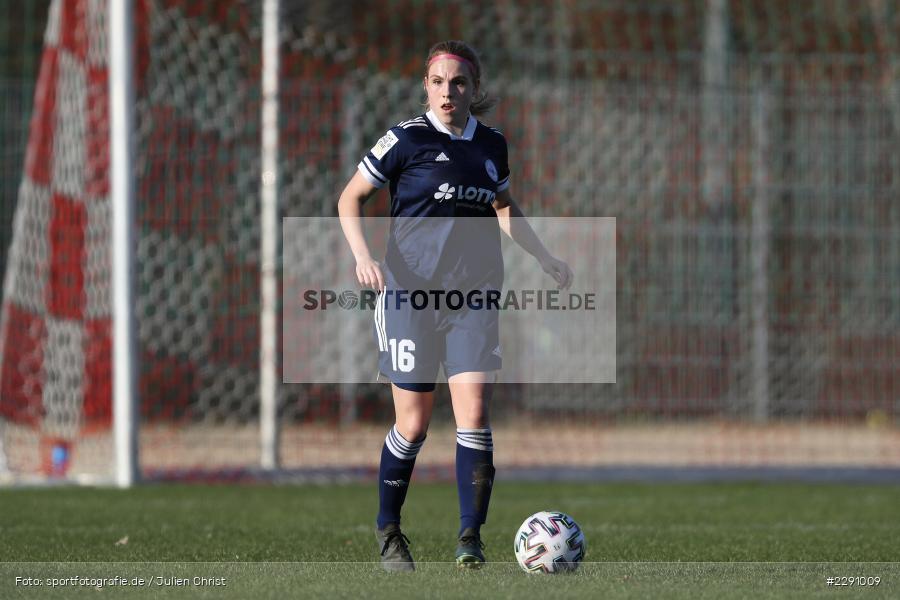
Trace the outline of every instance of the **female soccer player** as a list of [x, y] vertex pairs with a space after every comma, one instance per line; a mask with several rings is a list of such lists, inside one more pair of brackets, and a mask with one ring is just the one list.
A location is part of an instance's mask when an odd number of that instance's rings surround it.
[[[478, 302], [452, 305], [453, 292], [470, 299], [469, 293], [501, 290], [503, 267], [498, 231], [502, 230], [537, 259], [542, 268], [565, 290], [573, 281], [569, 266], [549, 254], [522, 216], [510, 194], [506, 141], [502, 134], [473, 118], [489, 110], [494, 102], [481, 92], [481, 66], [477, 53], [463, 41], [444, 41], [433, 46], [427, 56], [423, 83], [429, 109], [425, 113], [392, 127], [363, 158], [337, 203], [342, 227], [356, 260], [358, 283], [380, 290], [375, 317], [380, 372], [391, 380], [396, 420], [386, 438], [381, 455], [376, 535], [384, 568], [393, 571], [415, 570], [407, 539], [400, 530], [400, 514], [418, 452], [424, 442], [432, 413], [436, 374], [442, 364], [447, 375], [457, 429], [456, 470], [461, 521], [455, 560], [460, 567], [480, 567], [485, 560], [479, 529], [485, 521], [494, 477], [492, 436], [488, 412], [495, 372], [501, 367], [497, 312]], [[392, 224], [384, 266], [371, 257], [360, 222], [362, 204], [385, 183], [390, 186]], [[415, 306], [416, 293], [429, 304]]]

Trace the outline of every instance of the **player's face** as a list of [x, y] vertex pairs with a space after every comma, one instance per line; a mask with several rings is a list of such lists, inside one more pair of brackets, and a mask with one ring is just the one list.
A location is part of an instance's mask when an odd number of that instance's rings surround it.
[[477, 85], [467, 65], [456, 60], [450, 59], [442, 59], [431, 64], [423, 85], [428, 97], [429, 108], [447, 128], [461, 129], [465, 127], [469, 114], [469, 109], [477, 89]]

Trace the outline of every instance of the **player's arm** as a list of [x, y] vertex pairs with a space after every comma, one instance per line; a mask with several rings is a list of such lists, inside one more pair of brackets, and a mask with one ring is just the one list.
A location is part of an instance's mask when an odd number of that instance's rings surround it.
[[543, 270], [551, 276], [557, 283], [559, 289], [569, 289], [574, 279], [572, 271], [566, 263], [552, 256], [533, 230], [519, 207], [512, 198], [507, 188], [497, 193], [493, 205], [497, 214], [500, 229], [527, 252], [536, 258]]
[[364, 235], [362, 223], [362, 204], [378, 190], [358, 170], [346, 185], [338, 201], [338, 212], [341, 226], [356, 261], [356, 272], [358, 280], [361, 285], [380, 290], [384, 289], [384, 279], [379, 264], [372, 257]]

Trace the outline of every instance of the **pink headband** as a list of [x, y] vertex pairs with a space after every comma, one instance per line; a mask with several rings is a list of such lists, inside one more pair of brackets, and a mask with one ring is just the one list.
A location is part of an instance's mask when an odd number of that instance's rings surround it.
[[448, 53], [443, 54], [438, 54], [432, 57], [428, 62], [428, 66], [435, 62], [439, 60], [448, 59], [455, 60], [463, 63], [469, 66], [471, 70], [473, 75], [477, 72], [473, 63], [467, 59], [461, 56], [454, 54]]

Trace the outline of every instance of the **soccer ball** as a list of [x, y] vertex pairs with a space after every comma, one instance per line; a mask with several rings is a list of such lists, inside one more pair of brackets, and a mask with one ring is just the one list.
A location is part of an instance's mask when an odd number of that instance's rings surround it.
[[551, 573], [575, 570], [584, 557], [585, 547], [585, 540], [581, 529], [574, 519], [564, 513], [553, 511], [541, 511], [527, 518], [516, 533], [514, 544], [515, 555], [520, 566], [527, 572]]

